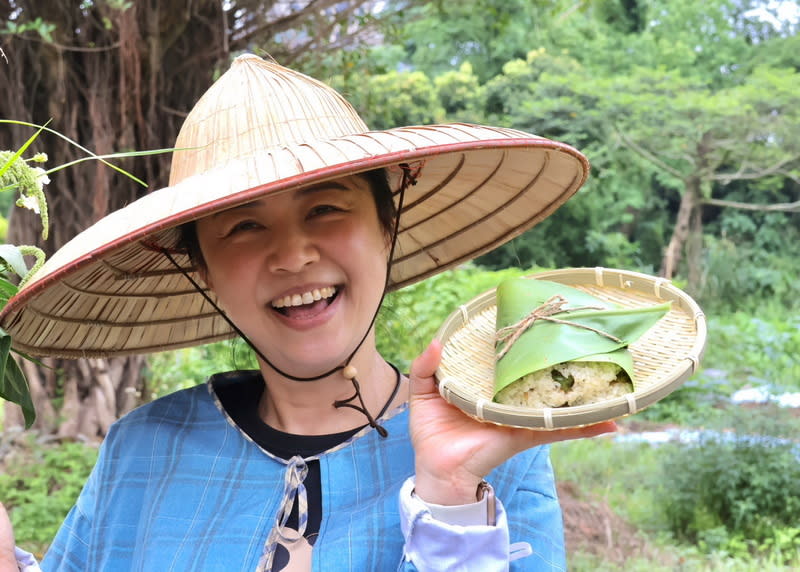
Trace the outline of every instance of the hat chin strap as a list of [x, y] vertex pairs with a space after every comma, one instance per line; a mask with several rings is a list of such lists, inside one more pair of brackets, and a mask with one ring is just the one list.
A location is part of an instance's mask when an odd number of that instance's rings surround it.
[[[417, 181], [417, 174], [411, 172], [411, 167], [404, 163], [399, 165], [403, 173], [399, 191], [399, 197], [392, 234], [392, 240], [387, 265], [384, 287], [379, 301], [369, 325], [357, 345], [342, 365], [337, 366], [321, 374], [311, 377], [300, 377], [292, 375], [275, 366], [228, 316], [184, 268], [177, 263], [166, 248], [161, 248], [161, 252], [187, 279], [192, 285], [227, 323], [250, 347], [263, 361], [279, 374], [294, 381], [304, 382], [317, 381], [341, 370], [343, 377], [350, 380], [355, 391], [352, 396], [344, 400], [337, 400], [332, 404], [336, 408], [348, 407], [357, 410], [366, 416], [369, 426], [373, 428], [385, 439], [388, 435], [386, 429], [379, 424], [367, 409], [360, 391], [360, 385], [356, 378], [358, 374], [357, 370], [350, 362], [361, 347], [372, 329], [384, 299], [387, 293], [398, 235], [400, 218], [403, 207], [406, 188], [410, 185], [415, 185]], [[389, 364], [396, 373], [395, 388], [377, 417], [380, 418], [386, 411], [398, 392], [401, 378], [399, 370], [393, 365]]]

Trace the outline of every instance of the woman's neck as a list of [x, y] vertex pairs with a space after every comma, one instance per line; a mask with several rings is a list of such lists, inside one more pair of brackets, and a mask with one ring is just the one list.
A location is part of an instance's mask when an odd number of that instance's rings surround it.
[[[265, 423], [277, 430], [298, 435], [321, 435], [343, 432], [367, 424], [367, 418], [363, 413], [348, 407], [334, 407], [334, 401], [347, 400], [355, 391], [352, 382], [343, 375], [341, 369], [318, 381], [304, 382], [294, 381], [278, 374], [268, 365], [262, 364], [261, 369], [266, 387], [259, 404], [259, 415]], [[357, 372], [357, 379], [365, 406], [372, 416], [378, 416], [394, 392], [397, 380], [397, 373], [380, 355], [375, 349], [362, 348], [351, 361]], [[397, 391], [390, 408], [404, 402], [406, 391]]]

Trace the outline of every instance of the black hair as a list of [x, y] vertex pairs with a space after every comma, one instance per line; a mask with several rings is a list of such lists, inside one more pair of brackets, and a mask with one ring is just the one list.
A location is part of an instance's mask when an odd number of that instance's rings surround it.
[[[379, 223], [388, 241], [391, 240], [394, 229], [396, 209], [386, 170], [381, 168], [363, 172], [358, 174], [367, 180], [375, 203]], [[188, 255], [194, 268], [203, 268], [205, 264], [197, 235], [196, 221], [191, 221], [179, 227], [179, 238], [177, 248]]]

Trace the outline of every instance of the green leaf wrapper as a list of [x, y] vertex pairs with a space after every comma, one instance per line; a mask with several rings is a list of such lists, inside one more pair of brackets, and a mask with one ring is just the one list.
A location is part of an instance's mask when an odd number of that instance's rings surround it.
[[[640, 337], [670, 310], [671, 303], [642, 308], [624, 308], [602, 300], [582, 291], [557, 283], [527, 278], [515, 278], [501, 282], [496, 291], [497, 319], [496, 330], [517, 324], [557, 294], [567, 300], [564, 310], [586, 306], [599, 306], [601, 310], [589, 309], [567, 311], [552, 315], [555, 319], [572, 322], [590, 327], [618, 338], [618, 342], [593, 331], [572, 325], [556, 323], [539, 318], [522, 334], [496, 363], [494, 395], [527, 374], [568, 361], [611, 361], [626, 371], [635, 385], [632, 357], [626, 348]], [[503, 349], [504, 343], [499, 343], [496, 348], [498, 353]]]

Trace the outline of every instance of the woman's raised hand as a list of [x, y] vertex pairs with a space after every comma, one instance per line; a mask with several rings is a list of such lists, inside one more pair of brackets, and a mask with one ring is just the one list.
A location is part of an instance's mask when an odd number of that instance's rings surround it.
[[475, 502], [477, 486], [490, 471], [517, 453], [535, 446], [559, 441], [590, 437], [616, 430], [615, 422], [606, 422], [586, 427], [551, 431], [541, 431], [508, 427], [476, 421], [445, 401], [439, 394], [434, 382], [434, 373], [441, 359], [441, 344], [435, 339], [412, 364], [410, 375], [410, 433], [416, 457], [415, 466], [416, 473], [415, 492], [420, 498], [429, 503], [447, 505], [465, 504]]
[[10, 520], [4, 506], [0, 503], [0, 572], [18, 572], [18, 567], [15, 555], [15, 541]]

